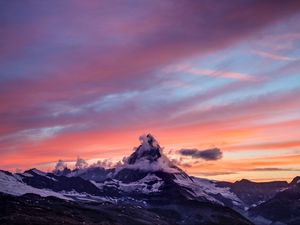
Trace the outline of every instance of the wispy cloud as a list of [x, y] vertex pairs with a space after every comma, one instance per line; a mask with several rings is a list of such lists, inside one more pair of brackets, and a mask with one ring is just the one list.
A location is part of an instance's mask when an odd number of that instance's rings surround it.
[[298, 140], [287, 140], [289, 141], [277, 142], [259, 143], [246, 145], [228, 146], [224, 148], [227, 150], [249, 150], [254, 150], [258, 149], [265, 150], [282, 149], [286, 149], [296, 147], [300, 147], [300, 141]]
[[283, 168], [271, 167], [267, 167], [265, 168], [256, 168], [249, 170], [252, 171], [300, 171], [300, 169], [288, 168]]
[[273, 53], [271, 53], [259, 50], [252, 50], [252, 53], [259, 56], [266, 58], [273, 59], [271, 60], [287, 61], [292, 61], [299, 60], [299, 58], [292, 57], [280, 55]]
[[193, 67], [189, 65], [177, 65], [179, 66], [174, 66], [170, 68], [167, 69], [166, 72], [170, 72], [170, 73], [174, 72], [181, 73], [186, 73], [194, 75], [204, 76], [217, 77], [233, 79], [248, 81], [255, 81], [256, 79], [255, 77], [248, 74], [230, 71], [218, 70], [211, 69], [197, 68]]
[[199, 172], [192, 174], [195, 176], [206, 176], [208, 177], [213, 176], [228, 175], [236, 174], [236, 172], [228, 171], [224, 171], [222, 172]]

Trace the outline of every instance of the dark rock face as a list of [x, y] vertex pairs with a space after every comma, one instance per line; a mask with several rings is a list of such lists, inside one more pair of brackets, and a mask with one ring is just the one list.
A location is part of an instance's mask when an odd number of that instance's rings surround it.
[[23, 182], [33, 187], [41, 189], [50, 189], [57, 192], [62, 191], [76, 191], [79, 193], [84, 193], [82, 192], [88, 193], [94, 195], [100, 194], [101, 193], [99, 189], [94, 185], [90, 182], [85, 180], [80, 177], [73, 177], [57, 176], [51, 173], [46, 173], [48, 174], [43, 175], [36, 173], [34, 169], [24, 172], [32, 175], [30, 176], [25, 176], [21, 174]]
[[221, 187], [229, 187], [245, 204], [249, 206], [259, 204], [271, 198], [277, 193], [284, 188], [288, 187], [288, 183], [284, 181], [263, 182], [259, 183], [250, 181], [245, 179], [240, 180], [242, 181], [238, 181], [234, 183], [224, 182], [218, 182], [218, 186]]
[[12, 173], [8, 171], [0, 170], [0, 172], [1, 172], [9, 176], [12, 176]]
[[144, 171], [134, 170], [125, 168], [121, 170], [114, 176], [114, 179], [116, 179], [125, 183], [130, 183], [141, 179], [145, 177], [148, 173], [149, 172]]
[[107, 169], [100, 167], [95, 167], [93, 168], [89, 168], [85, 171], [79, 174], [78, 176], [86, 180], [92, 180], [97, 182], [101, 182], [107, 179], [108, 175], [114, 172], [115, 169]]
[[180, 204], [175, 204], [171, 202], [167, 205], [158, 204], [158, 207], [145, 208], [137, 207], [132, 205], [128, 205], [105, 203], [82, 203], [66, 201], [50, 197], [45, 198], [32, 194], [27, 194], [20, 197], [16, 197], [4, 194], [0, 194], [0, 200], [2, 204], [0, 206], [0, 224], [21, 225], [45, 225], [52, 224], [56, 225], [65, 224], [73, 225], [86, 224], [92, 225], [94, 224], [117, 225], [148, 225], [152, 224], [161, 225], [172, 225], [181, 224], [192, 225], [196, 224], [213, 225], [252, 225], [252, 223], [242, 217], [231, 209], [220, 206], [207, 203], [201, 203], [190, 201], [183, 202]]

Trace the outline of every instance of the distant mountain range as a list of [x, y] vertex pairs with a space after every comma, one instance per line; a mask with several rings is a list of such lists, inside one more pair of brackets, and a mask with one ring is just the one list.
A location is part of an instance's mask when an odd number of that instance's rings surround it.
[[99, 167], [93, 167], [71, 170], [67, 168], [48, 173], [33, 169], [28, 170], [23, 173], [12, 173], [5, 171], [0, 171], [0, 197], [1, 201], [0, 212], [0, 224], [86, 224], [169, 224], [246, 225], [256, 224], [261, 225], [277, 225], [281, 224], [292, 225], [300, 224], [300, 177], [296, 177], [291, 183], [281, 181], [258, 183], [243, 179], [234, 183], [214, 181], [190, 176], [174, 164], [163, 154], [160, 146], [153, 136], [149, 134], [143, 138], [143, 142], [127, 159], [124, 164], [112, 169], [106, 169]]

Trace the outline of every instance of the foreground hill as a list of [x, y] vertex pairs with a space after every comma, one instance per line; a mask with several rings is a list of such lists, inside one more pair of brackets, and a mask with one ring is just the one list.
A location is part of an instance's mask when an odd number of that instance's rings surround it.
[[137, 224], [142, 225], [147, 225], [154, 224], [161, 225], [190, 224], [217, 225], [221, 224], [226, 225], [250, 225], [251, 223], [232, 210], [218, 205], [193, 201], [182, 201], [177, 203], [170, 201], [168, 205], [163, 205], [155, 207], [143, 207], [126, 204], [115, 204], [107, 202], [88, 202], [68, 201], [53, 197], [43, 197], [33, 194], [26, 194], [18, 197], [5, 194], [0, 194], [0, 224], [21, 225], [46, 225], [51, 224], [56, 225], [65, 224], [69, 225], [90, 224], [102, 224], [109, 225], [128, 224], [133, 225]]

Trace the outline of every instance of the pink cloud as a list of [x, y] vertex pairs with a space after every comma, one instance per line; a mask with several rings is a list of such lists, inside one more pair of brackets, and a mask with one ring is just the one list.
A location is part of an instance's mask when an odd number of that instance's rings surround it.
[[166, 70], [167, 73], [177, 72], [188, 73], [194, 75], [205, 76], [218, 77], [234, 79], [242, 80], [247, 81], [254, 81], [256, 78], [248, 74], [235, 72], [231, 71], [218, 70], [210, 69], [199, 68], [195, 68], [189, 65], [179, 65], [172, 68], [172, 67]]
[[274, 60], [287, 61], [291, 61], [300, 60], [297, 58], [291, 57], [279, 55], [277, 54], [267, 52], [258, 50], [253, 50], [252, 52], [256, 55], [266, 58], [267, 58]]

